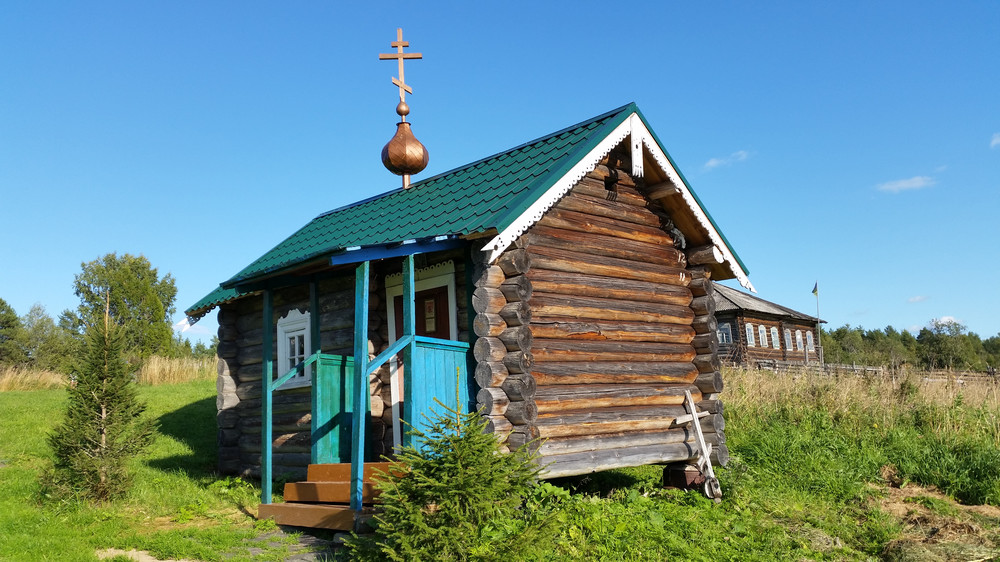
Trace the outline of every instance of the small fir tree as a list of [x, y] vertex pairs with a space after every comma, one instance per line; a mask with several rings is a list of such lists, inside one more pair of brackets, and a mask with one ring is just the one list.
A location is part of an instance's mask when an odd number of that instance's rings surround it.
[[404, 448], [388, 472], [375, 482], [381, 492], [378, 510], [373, 520], [374, 536], [358, 537], [349, 542], [352, 560], [503, 560], [531, 550], [552, 534], [552, 526], [540, 509], [524, 509], [538, 494], [537, 478], [539, 470], [527, 446], [509, 453], [501, 451], [496, 436], [485, 431], [487, 420], [477, 413], [462, 413], [449, 409], [446, 414], [433, 417], [431, 426], [426, 432], [414, 429], [411, 433], [422, 446]]
[[75, 385], [68, 389], [69, 400], [64, 421], [47, 438], [55, 456], [54, 466], [43, 478], [43, 489], [47, 495], [62, 498], [73, 496], [99, 502], [106, 502], [123, 496], [130, 488], [129, 461], [144, 450], [151, 442], [155, 429], [154, 422], [142, 416], [146, 406], [138, 398], [132, 375], [123, 355], [125, 343], [121, 328], [111, 323], [107, 315], [103, 321], [87, 328], [81, 360], [75, 374]]

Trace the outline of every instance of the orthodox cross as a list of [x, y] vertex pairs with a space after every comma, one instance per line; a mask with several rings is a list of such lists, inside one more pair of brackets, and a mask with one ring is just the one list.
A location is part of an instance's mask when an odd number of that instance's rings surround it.
[[[408, 42], [403, 40], [403, 35], [402, 28], [397, 28], [397, 40], [389, 44], [393, 47], [397, 48], [397, 53], [379, 54], [379, 60], [389, 60], [394, 59], [398, 60], [399, 79], [392, 78], [392, 83], [399, 87], [400, 103], [405, 103], [405, 94], [408, 93], [412, 94], [413, 92], [410, 86], [405, 83], [404, 74], [404, 59], [422, 59], [422, 53], [404, 53], [402, 48], [410, 46]], [[403, 119], [405, 122], [405, 115]]]

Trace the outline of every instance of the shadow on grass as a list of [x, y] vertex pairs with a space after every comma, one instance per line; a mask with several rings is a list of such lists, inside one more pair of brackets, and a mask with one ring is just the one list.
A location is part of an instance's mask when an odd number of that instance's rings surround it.
[[662, 466], [643, 466], [609, 470], [583, 475], [566, 477], [549, 480], [551, 484], [567, 489], [574, 493], [588, 494], [607, 497], [617, 490], [636, 488], [641, 489], [659, 488], [662, 469]]
[[216, 401], [215, 397], [207, 397], [161, 415], [157, 420], [159, 433], [168, 436], [185, 445], [190, 453], [149, 460], [149, 466], [165, 471], [180, 470], [193, 477], [206, 477], [214, 474], [217, 461], [217, 446]]

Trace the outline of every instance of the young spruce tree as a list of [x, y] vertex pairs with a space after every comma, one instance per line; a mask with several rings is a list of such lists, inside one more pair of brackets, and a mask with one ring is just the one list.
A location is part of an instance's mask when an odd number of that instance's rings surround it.
[[54, 468], [43, 477], [43, 485], [46, 495], [60, 497], [73, 496], [98, 502], [105, 502], [124, 496], [130, 486], [129, 461], [144, 450], [151, 442], [155, 429], [154, 422], [142, 416], [146, 406], [138, 398], [131, 371], [123, 356], [124, 342], [122, 329], [110, 322], [107, 314], [103, 320], [95, 322], [85, 332], [85, 343], [76, 373], [76, 384], [68, 389], [69, 400], [64, 421], [49, 435], [48, 441], [55, 454]]

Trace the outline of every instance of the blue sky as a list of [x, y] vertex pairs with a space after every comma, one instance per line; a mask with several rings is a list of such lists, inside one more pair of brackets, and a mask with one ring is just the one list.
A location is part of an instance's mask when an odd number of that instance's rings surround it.
[[[748, 268], [760, 296], [811, 314], [817, 307], [810, 289], [819, 280], [822, 317], [832, 325], [918, 329], [934, 318], [953, 317], [984, 337], [1000, 333], [997, 293], [1000, 228], [1000, 2], [687, 3], [657, 2], [352, 3], [344, 7], [326, 2], [11, 2], [5, 3], [0, 28], [0, 295], [22, 315], [37, 301], [53, 316], [78, 304], [71, 285], [82, 264], [110, 252], [143, 254], [162, 272], [176, 277], [180, 312], [321, 212], [397, 187], [399, 179], [383, 169], [378, 153], [395, 131], [396, 64], [380, 60], [400, 25], [413, 50], [425, 57], [406, 66], [413, 131], [431, 152], [426, 178], [635, 101]], [[213, 313], [186, 333], [208, 339], [216, 328]]]

